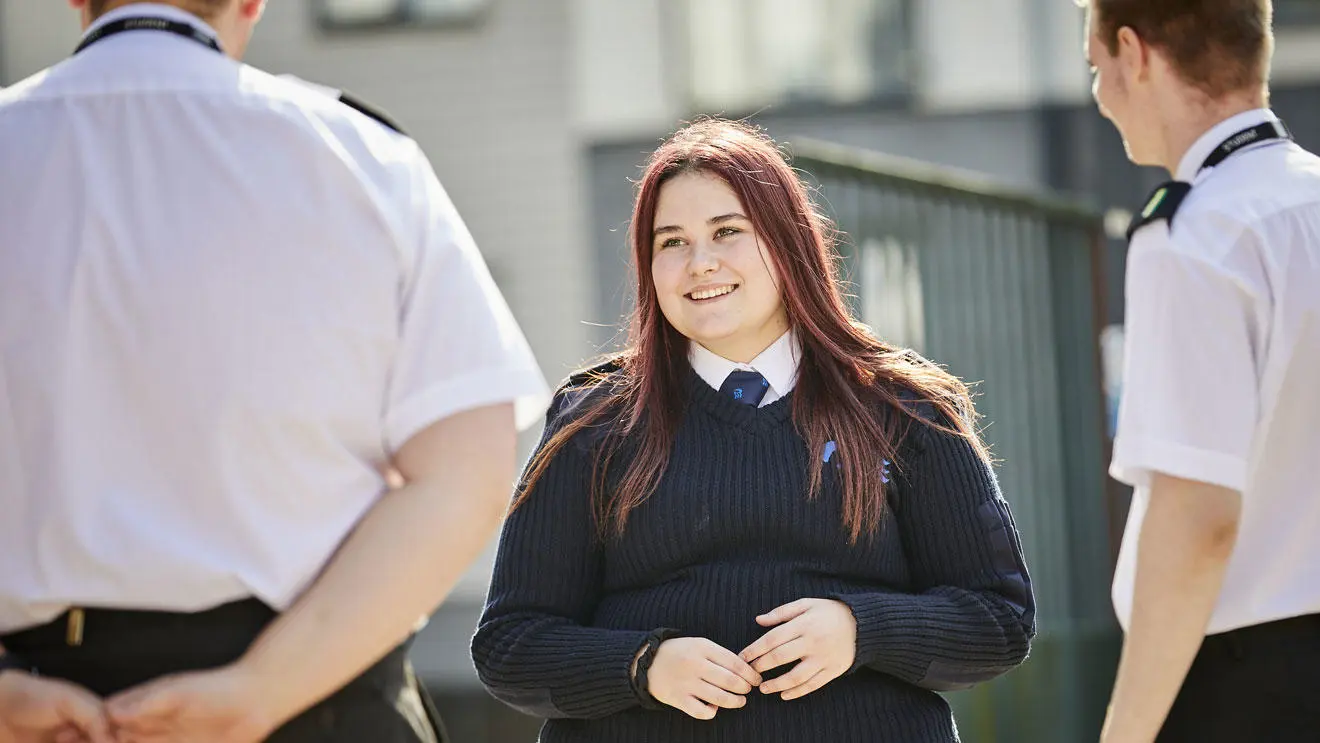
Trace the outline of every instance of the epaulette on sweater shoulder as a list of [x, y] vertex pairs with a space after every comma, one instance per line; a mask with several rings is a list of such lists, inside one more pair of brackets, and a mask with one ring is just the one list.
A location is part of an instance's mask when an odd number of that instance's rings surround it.
[[[894, 393], [901, 405], [912, 415], [934, 422], [939, 418], [938, 410], [927, 398], [900, 383], [896, 385]], [[896, 356], [911, 367], [923, 368], [938, 367], [935, 363], [923, 356], [915, 350], [910, 348], [905, 348], [897, 351]]]
[[936, 422], [940, 416], [937, 408], [927, 399], [908, 389], [904, 388], [898, 391], [897, 396], [902, 405], [912, 414], [932, 422]]
[[621, 357], [615, 356], [600, 363], [574, 373], [568, 377], [561, 387], [561, 391], [583, 388], [605, 380], [622, 370], [623, 366]]
[[551, 404], [548, 419], [563, 422], [573, 418], [582, 407], [585, 401], [593, 398], [600, 394], [607, 394], [613, 387], [611, 380], [617, 376], [623, 367], [620, 357], [616, 356], [570, 375], [557, 389]]

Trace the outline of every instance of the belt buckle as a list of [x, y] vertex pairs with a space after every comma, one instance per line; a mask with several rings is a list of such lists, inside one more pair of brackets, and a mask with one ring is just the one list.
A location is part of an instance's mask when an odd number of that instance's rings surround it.
[[66, 622], [66, 644], [70, 647], [78, 647], [82, 645], [84, 636], [86, 618], [84, 610], [81, 608], [70, 608], [67, 613]]

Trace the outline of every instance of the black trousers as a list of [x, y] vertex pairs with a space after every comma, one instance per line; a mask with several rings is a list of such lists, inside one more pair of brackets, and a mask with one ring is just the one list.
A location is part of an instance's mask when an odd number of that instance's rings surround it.
[[1157, 740], [1161, 743], [1286, 743], [1320, 740], [1320, 615], [1307, 615], [1206, 637]]
[[[245, 600], [195, 614], [84, 609], [80, 628], [67, 613], [49, 624], [0, 637], [0, 644], [35, 667], [42, 676], [64, 679], [80, 685], [104, 697], [168, 674], [221, 667], [238, 659], [277, 613], [257, 600]], [[406, 659], [410, 642], [391, 651], [375, 665], [335, 693], [288, 722], [267, 739], [269, 743], [445, 743], [442, 724], [423, 688], [418, 684]]]

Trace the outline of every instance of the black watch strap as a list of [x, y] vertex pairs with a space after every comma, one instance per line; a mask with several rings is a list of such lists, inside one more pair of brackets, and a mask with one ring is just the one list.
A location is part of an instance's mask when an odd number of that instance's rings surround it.
[[653, 710], [662, 710], [666, 706], [654, 698], [649, 691], [649, 672], [659, 647], [665, 640], [682, 636], [681, 631], [665, 628], [661, 628], [653, 631], [648, 635], [640, 656], [637, 661], [635, 673], [632, 678], [633, 691], [644, 709]]

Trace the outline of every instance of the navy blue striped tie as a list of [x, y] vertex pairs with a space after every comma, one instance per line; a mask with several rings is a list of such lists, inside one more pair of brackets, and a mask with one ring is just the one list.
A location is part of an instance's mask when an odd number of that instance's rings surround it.
[[720, 389], [721, 393], [737, 401], [754, 407], [759, 405], [768, 390], [769, 383], [759, 372], [738, 370], [731, 373], [723, 383]]

